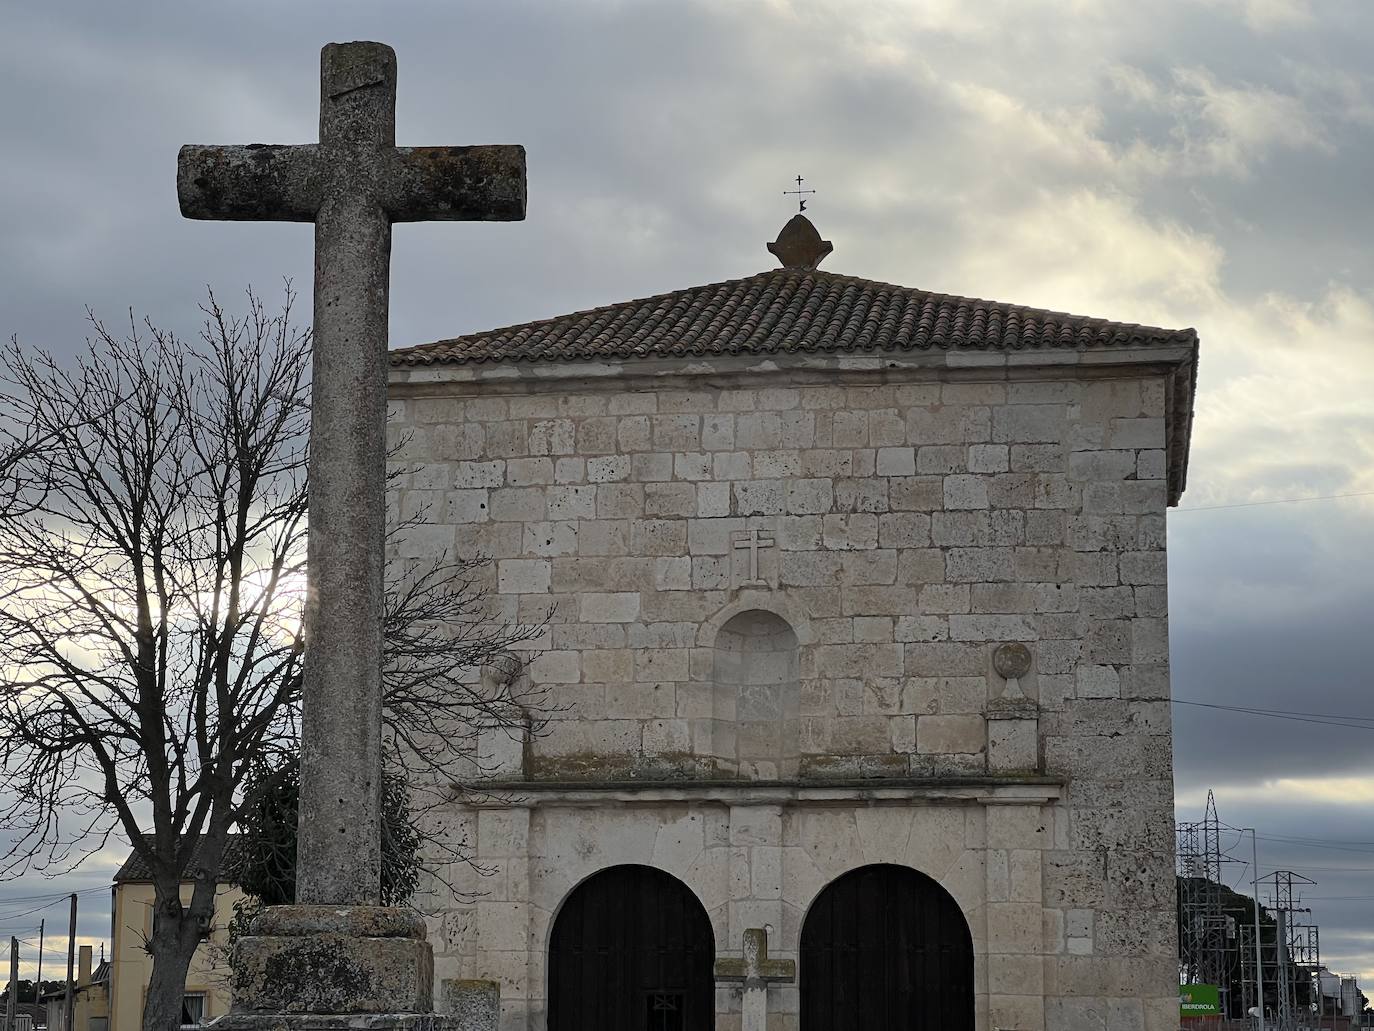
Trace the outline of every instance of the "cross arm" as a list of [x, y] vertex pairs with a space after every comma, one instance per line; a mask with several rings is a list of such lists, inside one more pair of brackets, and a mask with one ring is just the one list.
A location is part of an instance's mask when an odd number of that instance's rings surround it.
[[383, 189], [383, 205], [393, 222], [444, 220], [516, 221], [525, 219], [526, 199], [525, 149], [517, 144], [458, 147], [396, 147]]
[[795, 961], [770, 959], [768, 955], [766, 928], [751, 928], [745, 930], [743, 938], [743, 958], [721, 958], [716, 961], [714, 971], [716, 980], [758, 985], [773, 982], [790, 983], [796, 979]]
[[180, 149], [177, 164], [177, 190], [182, 216], [194, 219], [314, 221], [323, 193], [319, 147], [313, 144], [281, 146], [256, 144], [241, 146], [186, 145]]

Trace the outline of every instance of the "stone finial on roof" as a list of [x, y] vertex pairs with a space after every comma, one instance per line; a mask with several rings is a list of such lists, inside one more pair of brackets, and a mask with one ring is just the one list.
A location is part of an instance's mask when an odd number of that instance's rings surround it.
[[777, 240], [767, 245], [768, 250], [776, 256], [785, 268], [815, 269], [824, 258], [834, 250], [830, 241], [822, 240], [814, 225], [801, 213], [792, 217], [779, 233]]

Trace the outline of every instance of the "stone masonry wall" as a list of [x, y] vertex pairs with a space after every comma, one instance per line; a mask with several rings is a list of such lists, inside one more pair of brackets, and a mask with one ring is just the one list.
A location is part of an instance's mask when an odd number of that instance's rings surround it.
[[[1007, 1001], [1018, 1028], [1168, 1029], [1176, 1011], [1165, 537], [1165, 376], [1155, 367], [1100, 368], [1087, 376], [1040, 370], [935, 375], [919, 370], [825, 378], [755, 374], [650, 384], [426, 383], [423, 389], [394, 389], [392, 433], [409, 440], [398, 459], [407, 469], [392, 504], [429, 518], [400, 544], [400, 553], [425, 557], [443, 549], [487, 554], [494, 617], [549, 624], [528, 672], [561, 706], [508, 775], [562, 781], [754, 778], [759, 781], [1048, 776], [1066, 782], [1060, 800], [1007, 815], [1027, 854], [990, 858], [982, 874], [988, 898], [1034, 869], [1036, 892], [1005, 898], [1008, 933], [1033, 1004]], [[752, 682], [729, 650], [749, 647], [796, 648], [795, 663], [755, 663], [796, 677], [794, 710], [768, 709], [790, 693]], [[1012, 687], [992, 670], [992, 653], [1001, 642], [1025, 643], [1032, 670]], [[786, 625], [774, 633], [740, 633], [738, 617], [761, 613]], [[777, 716], [784, 740], [740, 741], [745, 722], [764, 727]], [[981, 957], [1001, 949], [993, 918], [977, 937]], [[719, 955], [739, 946], [735, 927], [720, 927]], [[997, 1020], [998, 1002], [980, 999], [980, 1020]], [[533, 928], [515, 951], [543, 949]], [[542, 993], [529, 974], [518, 991]], [[1018, 720], [987, 719], [1008, 706]], [[463, 976], [486, 976], [473, 959]]]

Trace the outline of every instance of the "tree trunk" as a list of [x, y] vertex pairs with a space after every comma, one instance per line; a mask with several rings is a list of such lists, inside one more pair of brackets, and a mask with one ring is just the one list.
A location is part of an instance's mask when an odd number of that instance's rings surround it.
[[190, 963], [202, 939], [198, 922], [187, 908], [182, 906], [178, 897], [173, 895], [174, 907], [160, 901], [155, 904], [152, 934], [148, 943], [148, 949], [153, 959], [153, 965], [144, 1005], [142, 1031], [176, 1031], [180, 1028], [186, 979]]

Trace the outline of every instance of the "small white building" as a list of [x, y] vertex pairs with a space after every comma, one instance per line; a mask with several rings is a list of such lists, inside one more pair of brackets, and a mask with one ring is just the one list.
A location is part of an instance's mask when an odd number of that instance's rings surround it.
[[441, 832], [469, 841], [490, 877], [456, 867], [457, 888], [481, 893], [440, 903], [431, 920], [438, 978], [498, 978], [506, 1029], [738, 1028], [742, 985], [715, 975], [717, 960], [740, 958], [746, 929], [764, 929], [771, 958], [796, 962], [766, 988], [771, 1031], [993, 1031], [1174, 1031], [1178, 1028], [1165, 513], [1184, 491], [1198, 344], [1196, 335], [912, 290], [816, 270], [831, 246], [799, 215], [770, 247], [785, 267], [745, 278], [392, 352], [393, 430], [408, 437], [393, 505], [433, 514], [398, 547], [418, 557], [447, 549], [489, 555], [493, 618], [551, 624], [525, 674], [558, 702], [547, 732], [501, 750], [491, 778], [515, 804], [453, 802]]

